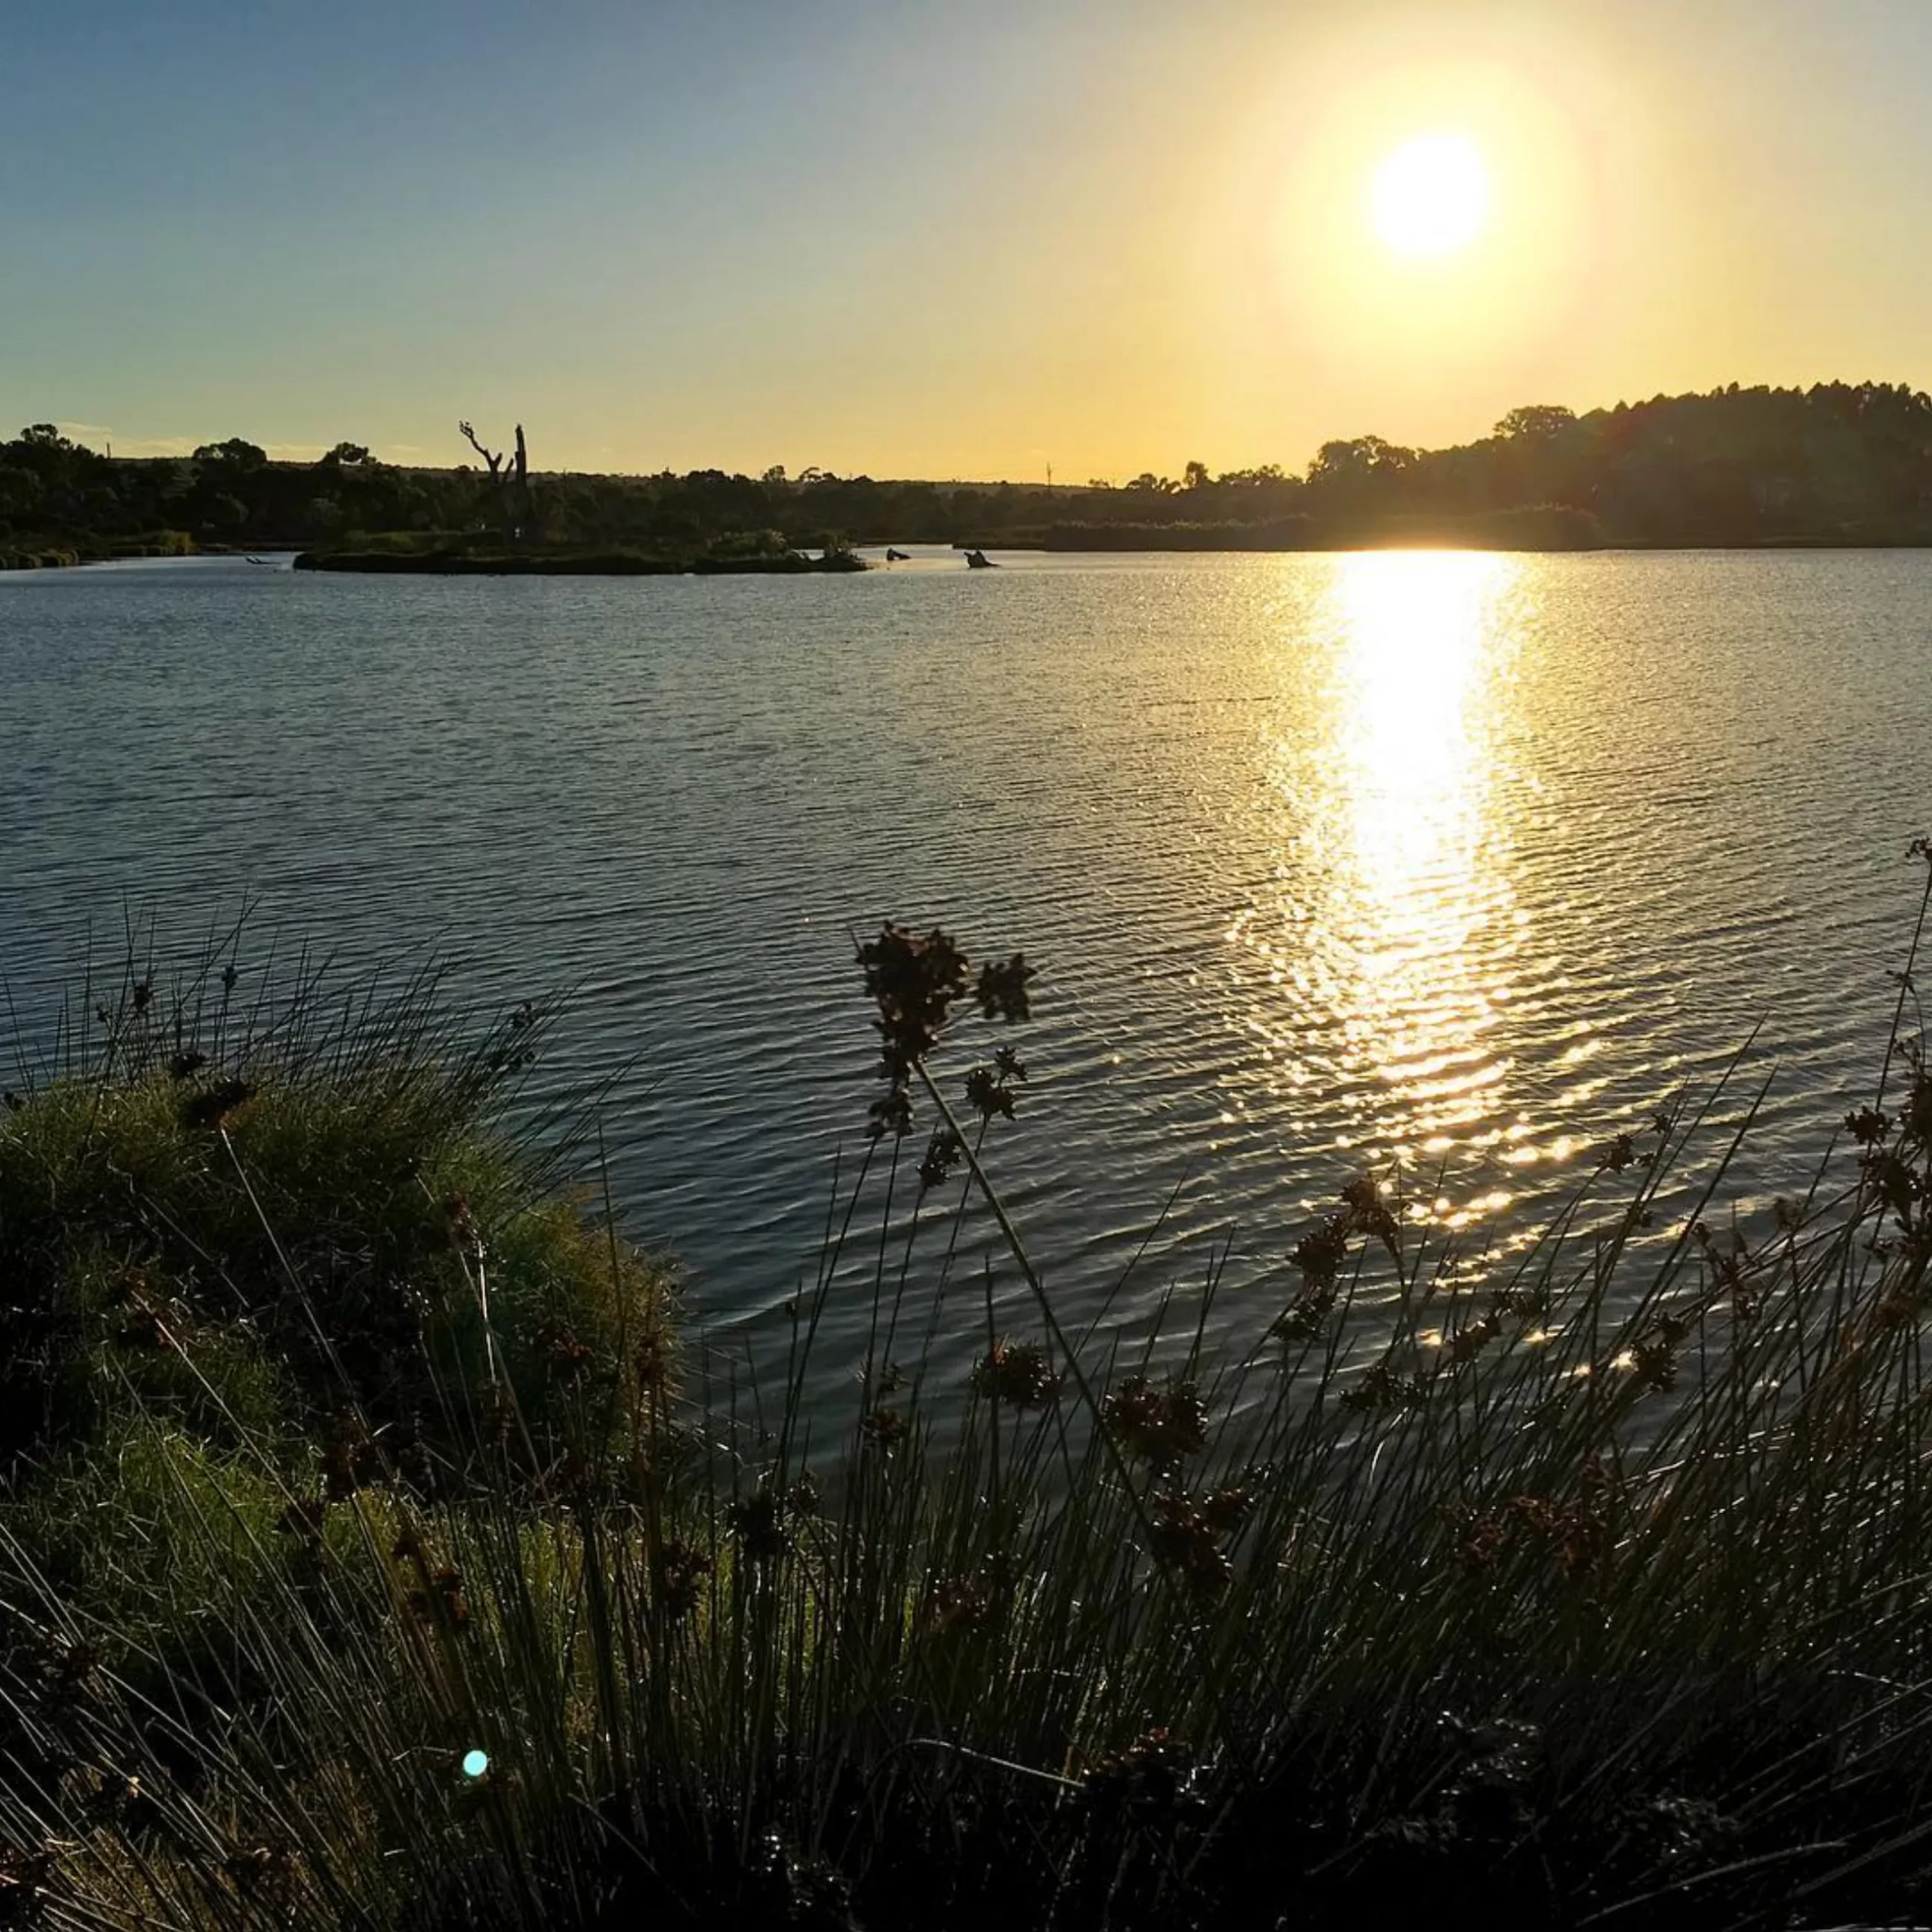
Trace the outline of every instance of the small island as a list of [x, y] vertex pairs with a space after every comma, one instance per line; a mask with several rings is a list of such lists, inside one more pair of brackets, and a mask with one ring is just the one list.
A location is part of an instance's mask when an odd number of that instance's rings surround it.
[[597, 550], [563, 547], [517, 550], [411, 548], [303, 552], [293, 560], [295, 570], [358, 574], [457, 576], [652, 576], [744, 574], [787, 576], [863, 572], [869, 566], [849, 547], [830, 547], [815, 555], [787, 547], [771, 552], [708, 552], [694, 556], [670, 556], [632, 550]]

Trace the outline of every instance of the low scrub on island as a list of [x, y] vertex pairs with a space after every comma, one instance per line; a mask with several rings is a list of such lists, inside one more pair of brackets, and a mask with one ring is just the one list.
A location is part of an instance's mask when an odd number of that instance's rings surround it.
[[515, 549], [460, 540], [430, 547], [392, 541], [343, 549], [302, 552], [294, 560], [296, 569], [363, 574], [474, 576], [654, 576], [732, 574], [795, 575], [863, 572], [868, 566], [843, 540], [829, 539], [815, 555], [791, 546], [776, 532], [730, 533], [699, 552], [586, 549], [539, 545]]

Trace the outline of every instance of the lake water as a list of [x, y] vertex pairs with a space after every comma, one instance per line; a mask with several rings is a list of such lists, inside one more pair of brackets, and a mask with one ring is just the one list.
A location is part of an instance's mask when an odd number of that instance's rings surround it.
[[[457, 580], [309, 576], [217, 560], [0, 579], [0, 964], [29, 1038], [44, 1035], [62, 975], [86, 950], [117, 950], [125, 906], [184, 949], [247, 894], [258, 906], [243, 952], [312, 937], [353, 974], [377, 955], [445, 953], [461, 996], [498, 1001], [574, 989], [542, 1077], [555, 1087], [617, 1077], [605, 1114], [611, 1183], [631, 1231], [685, 1257], [694, 1300], [728, 1340], [778, 1334], [825, 1225], [835, 1153], [858, 1154], [874, 1056], [851, 945], [884, 918], [945, 924], [977, 958], [1022, 948], [1039, 968], [1021, 1118], [992, 1136], [992, 1161], [1050, 1287], [1078, 1316], [1180, 1192], [1120, 1306], [1128, 1319], [1226, 1254], [1219, 1319], [1253, 1331], [1293, 1288], [1287, 1250], [1352, 1172], [1402, 1162], [1424, 1213], [1478, 1251], [1521, 1241], [1611, 1135], [1715, 1070], [1755, 1025], [1783, 1070], [1737, 1188], [1746, 1209], [1804, 1180], [1845, 1106], [1869, 1090], [1921, 879], [1905, 851], [1932, 823], [1932, 555], [1898, 552], [1519, 557], [1435, 552], [1278, 557], [1026, 557], [971, 575], [948, 553], [857, 578]], [[848, 1373], [858, 1349], [859, 1296], [834, 1303], [826, 1373]], [[966, 1238], [957, 1346], [979, 1331], [983, 1227]]]

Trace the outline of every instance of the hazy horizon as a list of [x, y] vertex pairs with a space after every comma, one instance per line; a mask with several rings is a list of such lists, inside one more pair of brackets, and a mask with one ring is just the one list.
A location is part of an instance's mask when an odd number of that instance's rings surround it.
[[[349, 0], [330, 16], [186, 0], [163, 15], [122, 0], [78, 10], [17, 0], [0, 9], [8, 302], [0, 308], [0, 426], [46, 420], [122, 455], [171, 454], [237, 434], [299, 460], [348, 437], [397, 462], [445, 466], [465, 459], [458, 417], [497, 441], [521, 419], [539, 468], [614, 472], [816, 466], [844, 475], [1056, 481], [1303, 461], [1326, 439], [1370, 433], [1422, 448], [1468, 442], [1521, 403], [1592, 408], [1720, 385], [1932, 380], [1926, 209], [1932, 142], [1918, 85], [1932, 59], [1932, 9], [1904, 0], [1712, 0], [1691, 14], [1657, 0], [1603, 8], [1515, 0], [1371, 0], [1350, 9], [1207, 0], [1182, 24], [1168, 8], [1085, 0], [960, 10], [870, 0], [641, 8], [568, 0], [537, 20], [503, 0], [420, 0], [404, 14]], [[1487, 170], [1484, 222], [1451, 252], [1402, 257], [1374, 229], [1369, 198], [1378, 166], [1417, 137], [1466, 141]]]
[[[1141, 481], [1143, 474], [1091, 478], [1057, 474], [1049, 481], [1043, 476], [1004, 476], [897, 473], [873, 470], [861, 463], [849, 471], [824, 470], [826, 481], [849, 482], [867, 480], [883, 485], [934, 484], [948, 488], [1051, 488], [1056, 493], [1083, 493], [1097, 486], [1121, 488]], [[653, 477], [698, 474], [723, 469], [737, 475], [764, 473], [700, 462], [681, 472], [666, 466], [653, 470], [614, 467], [597, 469], [533, 461], [530, 472], [533, 477], [571, 475], [647, 480]], [[455, 451], [445, 456], [417, 453], [398, 455], [376, 447], [368, 452], [375, 459], [401, 468], [446, 472], [482, 468], [475, 452], [458, 432]], [[121, 462], [167, 461], [192, 456], [195, 450], [225, 440], [220, 437], [185, 436], [168, 439], [166, 448], [87, 445]], [[328, 445], [255, 445], [271, 463], [312, 465], [338, 449], [342, 438]], [[1583, 421], [1627, 406], [1634, 409], [1660, 401], [1683, 400], [1656, 395], [1634, 395], [1578, 406], [1559, 398], [1555, 406], [1569, 408]], [[1298, 478], [1312, 469], [1320, 444], [1299, 460], [1291, 452], [1266, 456], [1287, 478]], [[1426, 457], [1487, 440], [1506, 428], [1499, 420], [1454, 444], [1416, 448], [1415, 453]], [[103, 436], [103, 426], [64, 421], [51, 426], [85, 445], [88, 435]], [[1784, 393], [1807, 392], [1822, 386], [1846, 383], [1843, 377], [1822, 375], [1814, 380], [1778, 386]], [[1174, 474], [1182, 465], [1153, 463], [1146, 471], [1177, 489], [1181, 487]], [[787, 471], [788, 481], [810, 481], [798, 471]], [[1710, 392], [1688, 392], [1694, 396], [1743, 386], [1728, 383]], [[253, 442], [245, 426], [235, 433], [244, 441]]]

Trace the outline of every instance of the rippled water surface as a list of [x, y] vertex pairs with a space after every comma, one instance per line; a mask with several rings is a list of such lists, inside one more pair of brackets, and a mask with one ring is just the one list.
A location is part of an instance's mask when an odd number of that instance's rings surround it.
[[856, 1155], [872, 1056], [848, 937], [887, 917], [946, 922], [975, 955], [1023, 948], [1040, 968], [1024, 1109], [993, 1157], [1051, 1287], [1088, 1309], [1181, 1188], [1124, 1309], [1200, 1278], [1225, 1243], [1227, 1319], [1279, 1303], [1287, 1246], [1351, 1171], [1401, 1161], [1423, 1211], [1477, 1247], [1520, 1241], [1603, 1140], [1718, 1066], [1757, 1023], [1783, 1067], [1740, 1187], [1800, 1182], [1880, 1047], [1917, 889], [1904, 850], [1932, 817], [1932, 555], [1899, 552], [1527, 558], [1433, 552], [1309, 557], [1026, 558], [970, 576], [949, 555], [857, 578], [494, 581], [315, 577], [213, 560], [0, 580], [0, 961], [29, 1038], [44, 1031], [62, 972], [134, 910], [184, 942], [251, 894], [258, 939], [312, 936], [345, 962], [437, 948], [460, 961], [460, 990], [486, 1000], [576, 989], [544, 1077], [586, 1084], [621, 1069], [606, 1118], [612, 1186], [633, 1231], [681, 1252], [702, 1306], [758, 1334], [812, 1265], [839, 1146]]

